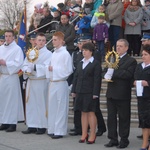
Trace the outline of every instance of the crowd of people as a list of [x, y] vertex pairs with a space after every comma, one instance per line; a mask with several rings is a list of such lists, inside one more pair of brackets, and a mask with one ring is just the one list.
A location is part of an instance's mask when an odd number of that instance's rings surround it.
[[[100, 107], [100, 94], [102, 78], [112, 80], [108, 85], [106, 94], [107, 102], [107, 114], [108, 112], [107, 124], [108, 136], [109, 142], [103, 146], [110, 148], [115, 146], [120, 149], [125, 148], [129, 145], [130, 124], [131, 110], [131, 95], [132, 87], [135, 86], [137, 95], [138, 104], [139, 126], [142, 130], [143, 143], [140, 150], [150, 150], [149, 144], [150, 128], [150, 112], [149, 108], [150, 102], [150, 27], [149, 19], [150, 13], [150, 0], [145, 0], [145, 5], [142, 6], [140, 0], [126, 0], [123, 2], [120, 0], [107, 0], [103, 2], [99, 0], [86, 0], [82, 8], [82, 0], [65, 0], [65, 3], [59, 3], [57, 8], [51, 6], [50, 8], [47, 3], [43, 5], [39, 4], [35, 5], [28, 32], [29, 40], [31, 47], [24, 60], [23, 52], [20, 47], [16, 44], [14, 30], [6, 30], [4, 36], [0, 37], [0, 107], [0, 131], [12, 132], [16, 131], [18, 121], [26, 120], [27, 130], [21, 132], [24, 134], [43, 134], [47, 131], [49, 136], [53, 139], [59, 139], [67, 135], [68, 112], [69, 106], [69, 88], [73, 97], [74, 105], [74, 128], [68, 133], [72, 136], [81, 135], [79, 143], [95, 144], [96, 136], [102, 136], [106, 131], [106, 127]], [[118, 68], [107, 68], [102, 70], [101, 64], [105, 57], [106, 52], [105, 45], [110, 42], [109, 50], [115, 50], [119, 58]], [[22, 100], [20, 83], [18, 73], [21, 68], [24, 80], [23, 84], [26, 89], [24, 101]], [[142, 55], [142, 62], [138, 65], [134, 56], [139, 56]], [[52, 49], [46, 43], [49, 38], [52, 40]]]
[[[46, 33], [50, 33], [54, 31], [63, 31], [65, 34], [65, 43], [68, 48], [67, 49], [71, 54], [74, 49], [74, 42], [76, 42], [78, 38], [82, 36], [86, 36], [90, 38], [97, 46], [98, 50], [101, 52], [103, 57], [105, 56], [105, 52], [103, 50], [104, 45], [109, 41], [112, 48], [116, 49], [116, 41], [120, 38], [125, 38], [129, 43], [129, 48], [127, 52], [130, 55], [136, 56], [140, 56], [141, 47], [141, 43], [142, 33], [150, 31], [149, 15], [150, 7], [150, 0], [146, 0], [143, 6], [140, 0], [124, 0], [123, 2], [120, 0], [110, 0], [108, 1], [106, 0], [103, 2], [99, 0], [85, 0], [85, 2], [82, 6], [82, 0], [65, 0], [65, 3], [58, 3], [56, 8], [52, 6], [49, 7], [48, 4], [45, 4], [42, 9], [42, 4], [35, 5], [34, 12], [31, 18], [29, 29], [29, 33], [34, 30], [36, 33], [41, 32]], [[44, 25], [47, 25], [42, 28], [40, 28]], [[97, 32], [97, 30], [100, 31], [102, 32]], [[49, 25], [48, 23], [52, 21]]]

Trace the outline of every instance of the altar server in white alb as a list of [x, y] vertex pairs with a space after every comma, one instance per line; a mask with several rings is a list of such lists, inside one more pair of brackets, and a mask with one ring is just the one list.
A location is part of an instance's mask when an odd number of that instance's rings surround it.
[[24, 119], [23, 105], [22, 101], [22, 97], [21, 93], [19, 77], [17, 73], [20, 70], [23, 63], [23, 53], [21, 49], [16, 43], [14, 40], [15, 39], [14, 35], [14, 31], [10, 30], [6, 30], [8, 31], [5, 31], [5, 41], [4, 45], [0, 46], [0, 121], [1, 127], [0, 125], [0, 130], [6, 130], [6, 132], [11, 132], [16, 131], [16, 125], [18, 121], [23, 121]]
[[50, 80], [48, 98], [48, 133], [51, 138], [56, 139], [61, 138], [65, 135], [67, 134], [68, 113], [69, 103], [69, 93], [68, 84], [66, 80], [68, 77], [72, 72], [72, 60], [70, 55], [64, 46], [64, 34], [61, 32], [55, 32], [53, 35], [52, 39], [53, 45], [55, 48], [55, 49], [50, 62], [49, 71]]
[[[26, 57], [25, 59], [22, 70], [23, 70], [25, 79], [28, 78], [27, 82], [26, 93], [26, 123], [28, 127], [29, 128], [25, 131], [22, 131], [23, 134], [28, 134], [32, 133], [39, 134], [44, 134], [46, 130], [47, 126], [47, 103], [48, 85], [48, 81], [46, 78], [46, 68], [48, 67], [51, 57], [52, 53], [47, 49], [45, 45], [46, 43], [46, 38], [44, 34], [43, 33], [39, 33], [36, 37], [36, 47], [39, 51], [39, 55], [37, 59], [31, 63]], [[31, 75], [26, 75], [26, 72], [33, 74]], [[33, 53], [32, 51], [30, 54]]]

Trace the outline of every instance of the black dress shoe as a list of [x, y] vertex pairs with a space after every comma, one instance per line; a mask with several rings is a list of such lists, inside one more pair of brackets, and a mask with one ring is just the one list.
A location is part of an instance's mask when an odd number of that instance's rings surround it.
[[103, 146], [108, 147], [118, 146], [119, 144], [116, 140], [116, 142], [111, 141]]
[[72, 136], [82, 135], [82, 133], [74, 132], [68, 134]]
[[64, 137], [61, 135], [55, 135], [50, 137], [53, 139], [59, 139]]
[[2, 124], [0, 127], [0, 131], [8, 129], [10, 125], [8, 124]]
[[37, 129], [35, 128], [29, 128], [25, 131], [22, 131], [23, 134], [27, 134], [36, 133], [37, 131]]
[[119, 149], [122, 149], [127, 147], [129, 145], [125, 144], [120, 144], [116, 147]]
[[72, 132], [76, 131], [75, 130], [75, 128], [69, 130]]
[[7, 130], [6, 128], [6, 132], [12, 132], [16, 131], [16, 125], [14, 123], [12, 126], [11, 124]]
[[107, 131], [102, 132], [104, 131], [99, 131], [99, 129], [96, 133], [96, 136], [102, 136], [104, 132], [105, 132]]
[[124, 143], [124, 141], [120, 141], [119, 145], [117, 147], [118, 149], [122, 149], [125, 148], [129, 145], [129, 141], [125, 141]]
[[37, 132], [36, 133], [37, 135], [42, 134], [44, 134], [46, 132], [46, 128], [38, 128]]
[[46, 134], [51, 137], [55, 135], [53, 134]]
[[143, 139], [143, 135], [138, 135], [137, 138], [139, 139]]

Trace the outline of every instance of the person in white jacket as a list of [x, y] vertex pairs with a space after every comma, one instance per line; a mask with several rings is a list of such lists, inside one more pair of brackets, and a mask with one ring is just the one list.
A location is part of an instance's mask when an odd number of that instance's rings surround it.
[[66, 80], [73, 71], [72, 63], [72, 59], [71, 56], [67, 50], [66, 47], [62, 46], [64, 45], [64, 34], [61, 32], [59, 31], [54, 33], [52, 38], [53, 42], [53, 46], [55, 47], [54, 53], [52, 55], [49, 68], [49, 75], [50, 79], [48, 95], [48, 134], [52, 137], [50, 138], [57, 139], [62, 138], [63, 136], [67, 134], [68, 113], [69, 105], [69, 95], [68, 84]]
[[0, 47], [0, 121], [1, 127], [0, 125], [0, 130], [6, 130], [6, 132], [11, 132], [16, 131], [16, 126], [18, 121], [22, 121], [24, 120], [24, 116], [22, 100], [20, 85], [20, 83], [18, 73], [23, 63], [23, 53], [20, 47], [16, 44], [13, 30], [8, 30], [6, 31], [5, 32], [5, 43], [1, 46]]
[[[49, 63], [51, 58], [52, 53], [47, 49], [45, 45], [46, 43], [46, 38], [44, 34], [43, 33], [39, 33], [36, 37], [36, 47], [39, 51], [39, 55], [37, 59], [32, 64], [26, 57], [22, 69], [24, 73], [24, 79], [28, 78], [27, 82], [26, 93], [26, 123], [28, 127], [29, 128], [25, 131], [22, 131], [23, 134], [31, 134], [29, 133], [43, 134], [45, 133], [47, 126], [47, 96], [48, 86], [48, 82], [46, 78], [46, 65], [47, 67]], [[26, 72], [33, 74], [31, 75], [27, 75]]]

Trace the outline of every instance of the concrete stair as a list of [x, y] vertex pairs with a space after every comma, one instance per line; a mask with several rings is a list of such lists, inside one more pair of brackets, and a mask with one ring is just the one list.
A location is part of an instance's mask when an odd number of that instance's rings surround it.
[[[132, 92], [131, 107], [131, 127], [138, 127], [138, 117], [137, 104], [136, 93], [135, 88], [132, 88]], [[105, 122], [107, 121], [107, 111], [106, 98], [107, 82], [103, 80], [102, 79], [102, 83], [100, 95], [100, 108], [102, 112]], [[69, 112], [68, 119], [69, 123], [73, 123], [73, 114], [74, 116], [73, 107], [73, 100], [71, 96], [70, 97], [69, 108]], [[137, 57], [134, 58], [136, 59], [138, 63], [141, 62], [141, 58]], [[105, 67], [103, 62], [102, 67], [103, 68]]]

